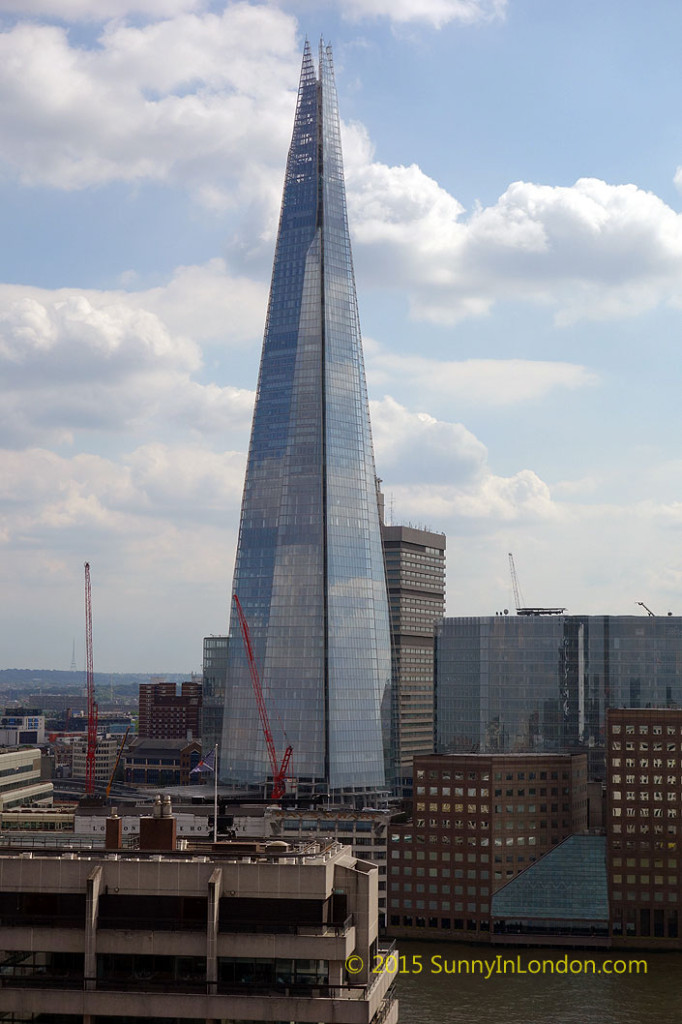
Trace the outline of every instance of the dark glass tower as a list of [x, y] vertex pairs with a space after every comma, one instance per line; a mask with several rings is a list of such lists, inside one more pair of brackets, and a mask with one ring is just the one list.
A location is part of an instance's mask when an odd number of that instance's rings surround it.
[[[347, 218], [338, 113], [331, 50], [320, 45], [318, 77], [306, 42], [292, 140], [288, 158], [243, 499], [234, 583], [248, 623], [279, 757], [288, 742], [293, 746], [292, 773], [302, 789], [376, 791], [384, 786], [384, 743], [390, 719], [390, 637], [369, 415]], [[221, 758], [221, 781], [238, 785], [261, 784], [271, 773], [243, 644], [233, 608]]]

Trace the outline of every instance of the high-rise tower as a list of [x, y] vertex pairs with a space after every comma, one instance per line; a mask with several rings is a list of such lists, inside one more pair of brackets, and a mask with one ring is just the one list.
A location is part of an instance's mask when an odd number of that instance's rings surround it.
[[[376, 790], [384, 787], [384, 751], [390, 723], [390, 635], [368, 405], [346, 209], [338, 113], [331, 50], [320, 45], [318, 76], [306, 42], [292, 140], [288, 158], [243, 499], [234, 584], [248, 623], [278, 752], [291, 743], [293, 774], [302, 790]], [[232, 612], [220, 779], [239, 785], [260, 784], [271, 774], [239, 626]]]

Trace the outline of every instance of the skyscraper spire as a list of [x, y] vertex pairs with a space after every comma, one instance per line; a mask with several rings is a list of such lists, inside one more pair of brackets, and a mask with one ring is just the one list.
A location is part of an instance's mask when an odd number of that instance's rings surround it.
[[[250, 629], [274, 732], [280, 718], [279, 749], [293, 745], [293, 770], [303, 790], [380, 789], [384, 784], [384, 743], [389, 716], [390, 648], [387, 599], [377, 504], [369, 414], [347, 218], [338, 111], [331, 50], [320, 43], [318, 76], [307, 41], [304, 50], [293, 134], [288, 158], [245, 484], [234, 583]], [[268, 775], [267, 755], [238, 626], [232, 617], [221, 767], [222, 780], [240, 785], [262, 783]]]

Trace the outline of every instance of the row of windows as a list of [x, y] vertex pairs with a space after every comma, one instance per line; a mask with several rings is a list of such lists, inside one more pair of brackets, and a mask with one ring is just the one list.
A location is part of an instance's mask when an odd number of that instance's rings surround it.
[[[657, 725], [649, 726], [648, 724], [640, 723], [636, 726], [635, 724], [627, 724], [623, 727], [619, 724], [611, 724], [611, 730], [612, 734], [620, 734], [622, 730], [627, 735], [634, 735], [636, 731], [641, 735], [647, 735], [651, 732], [652, 735], [663, 735], [664, 729], [663, 725]], [[672, 737], [682, 731], [682, 726], [670, 725], [665, 725], [665, 734]]]
[[[446, 911], [452, 909], [456, 912], [461, 912], [465, 910], [470, 913], [489, 913], [489, 908], [487, 904], [479, 904], [475, 901], [470, 901], [466, 903], [466, 908], [463, 902], [455, 902], [451, 905], [449, 901], [438, 901], [434, 900], [428, 902], [428, 909], [434, 911]], [[390, 901], [391, 908], [397, 908], [412, 909], [423, 910], [427, 909], [424, 900], [415, 900], [414, 902], [410, 899], [400, 900], [394, 899]]]
[[[662, 758], [651, 758], [651, 765], [653, 769], [661, 769], [663, 768], [680, 770], [682, 763], [678, 758], [667, 758], [665, 761], [665, 766]], [[626, 769], [649, 769], [649, 758], [626, 758], [624, 765]], [[611, 758], [611, 765], [612, 769], [620, 769], [622, 766], [622, 758]]]
[[[440, 928], [444, 930], [460, 930], [477, 931], [480, 927], [480, 931], [489, 931], [489, 921], [485, 920], [478, 922], [474, 919], [456, 919], [432, 917], [427, 918], [418, 916], [414, 918], [410, 915], [391, 915], [390, 922], [392, 927], [411, 927], [424, 928], [428, 927], [433, 929]], [[439, 909], [435, 907], [429, 909]]]
[[[682, 748], [677, 742], [668, 740], [666, 741], [661, 740], [650, 743], [647, 741], [640, 741], [637, 743], [634, 741], [625, 741], [624, 749], [627, 751], [633, 751], [648, 752], [650, 749], [655, 752], [659, 751], [676, 752]], [[611, 743], [611, 750], [619, 751], [623, 749], [623, 743], [619, 740], [613, 740]]]

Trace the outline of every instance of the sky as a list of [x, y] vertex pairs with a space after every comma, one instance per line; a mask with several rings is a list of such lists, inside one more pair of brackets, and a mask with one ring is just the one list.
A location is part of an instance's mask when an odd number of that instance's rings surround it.
[[377, 463], [390, 520], [447, 534], [447, 614], [488, 615], [514, 606], [507, 553], [514, 556], [524, 604], [565, 607], [570, 613], [611, 614], [682, 613], [682, 62], [682, 6], [666, 0], [572, 0], [285, 0], [273, 4], [212, 0], [0, 0], [0, 667], [69, 669], [75, 640], [77, 666], [84, 667], [83, 562], [91, 562], [95, 671], [200, 672], [202, 636], [226, 633], [241, 494], [281, 193], [304, 40], [332, 42], [340, 104], [349, 213]]

